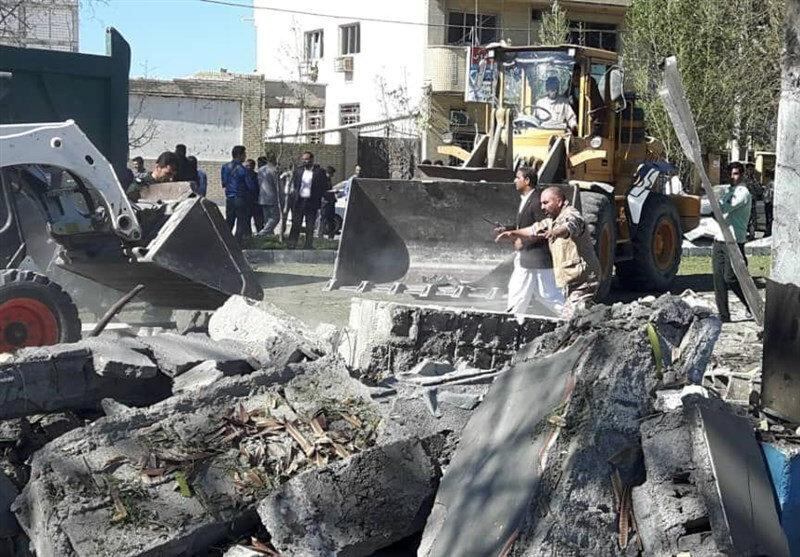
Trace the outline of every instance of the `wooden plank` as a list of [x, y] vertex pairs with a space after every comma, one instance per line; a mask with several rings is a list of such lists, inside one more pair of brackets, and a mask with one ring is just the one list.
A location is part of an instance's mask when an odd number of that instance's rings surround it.
[[675, 56], [666, 58], [663, 66], [664, 84], [659, 93], [674, 127], [680, 143], [687, 157], [694, 165], [700, 177], [703, 188], [708, 198], [715, 218], [720, 226], [733, 269], [757, 325], [764, 326], [764, 306], [763, 301], [748, 270], [743, 257], [724, 217], [718, 200], [702, 162], [702, 151], [691, 111], [686, 98]]

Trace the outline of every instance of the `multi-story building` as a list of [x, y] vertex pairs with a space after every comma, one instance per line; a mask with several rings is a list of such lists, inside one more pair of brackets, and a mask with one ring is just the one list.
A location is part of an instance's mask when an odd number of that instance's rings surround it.
[[78, 52], [79, 48], [79, 0], [0, 0], [0, 44], [33, 48]]
[[[407, 0], [401, 3], [340, 0], [334, 3], [321, 0], [297, 0], [289, 6], [277, 0], [254, 0], [255, 23], [257, 31], [257, 69], [269, 79], [302, 80], [315, 81], [326, 85], [326, 105], [324, 109], [273, 111], [269, 114], [268, 135], [297, 133], [361, 122], [376, 122], [419, 111], [420, 115], [394, 125], [393, 132], [404, 136], [417, 135], [421, 140], [423, 158], [443, 158], [436, 152], [445, 137], [469, 150], [476, 132], [483, 132], [486, 104], [464, 102], [465, 84], [469, 47], [501, 41], [514, 45], [536, 44], [543, 13], [551, 8], [549, 0]], [[620, 47], [620, 31], [630, 0], [564, 0], [559, 3], [568, 15], [572, 43], [615, 50]], [[303, 138], [307, 141], [336, 142], [338, 134], [308, 134]]]

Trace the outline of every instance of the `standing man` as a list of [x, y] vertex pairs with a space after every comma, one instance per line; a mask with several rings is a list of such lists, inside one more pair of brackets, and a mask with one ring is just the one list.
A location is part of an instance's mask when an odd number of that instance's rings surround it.
[[537, 238], [545, 239], [549, 244], [552, 257], [556, 284], [562, 288], [566, 302], [562, 316], [569, 319], [576, 310], [590, 305], [599, 286], [599, 275], [600, 265], [593, 246], [590, 234], [581, 213], [568, 203], [563, 192], [557, 187], [548, 187], [541, 193], [541, 208], [547, 217], [531, 226], [501, 233], [496, 240], [508, 238], [515, 239], [520, 238], [524, 239]]
[[[731, 183], [720, 187], [720, 206], [725, 223], [718, 223], [720, 227], [729, 226], [731, 232], [746, 263], [744, 246], [747, 236], [752, 204], [752, 197], [744, 181], [744, 166], [738, 162], [734, 162], [729, 165]], [[745, 306], [749, 319], [749, 308], [740, 285], [734, 273], [721, 228], [715, 235], [712, 252], [712, 261], [713, 279], [716, 303], [721, 321], [729, 323], [731, 319], [728, 301], [728, 289], [731, 289]]]
[[207, 193], [207, 175], [198, 165], [198, 161], [196, 157], [192, 155], [187, 157], [191, 173], [196, 177], [195, 183], [196, 185], [194, 190], [200, 197], [205, 197]]
[[767, 172], [765, 176], [765, 183], [763, 192], [765, 219], [765, 236], [772, 236], [773, 210], [774, 188], [774, 170]]
[[[537, 238], [522, 238], [518, 237], [513, 240], [516, 253], [514, 259], [514, 268], [508, 284], [507, 312], [517, 315], [526, 313], [529, 305], [534, 296], [544, 305], [556, 315], [561, 315], [564, 305], [564, 297], [556, 285], [551, 254], [547, 243]], [[506, 231], [529, 227], [545, 217], [540, 207], [540, 194], [535, 188], [539, 178], [532, 167], [522, 167], [516, 171], [514, 185], [520, 197], [516, 222], [516, 226], [498, 229], [494, 231], [499, 234]]]
[[175, 152], [178, 162], [177, 174], [175, 180], [178, 181], [192, 181], [196, 178], [191, 173], [187, 157], [187, 147], [183, 144], [177, 144], [175, 148]]
[[250, 197], [248, 187], [247, 171], [243, 164], [246, 158], [246, 150], [244, 146], [238, 145], [232, 148], [232, 160], [221, 167], [221, 181], [226, 197], [226, 219], [229, 227], [233, 233], [235, 227], [235, 238], [240, 244], [244, 236], [245, 229], [249, 227], [249, 213], [248, 206], [250, 202]]
[[276, 157], [273, 152], [268, 152], [264, 158], [265, 164], [261, 166], [258, 172], [259, 194], [258, 203], [262, 213], [264, 224], [262, 229], [257, 232], [258, 236], [270, 235], [274, 234], [274, 230], [280, 220], [281, 215], [280, 204], [280, 191]]
[[305, 249], [313, 249], [313, 234], [323, 194], [330, 187], [324, 170], [314, 163], [314, 155], [309, 151], [302, 153], [301, 162], [302, 166], [295, 170], [292, 183], [295, 199], [292, 211], [292, 225], [289, 237], [288, 244], [290, 249], [295, 248], [299, 237], [301, 227], [305, 222]]
[[319, 237], [322, 238], [327, 234], [331, 240], [335, 235], [335, 227], [334, 218], [335, 212], [336, 194], [332, 189], [333, 180], [336, 170], [333, 166], [327, 166], [325, 170], [328, 181], [328, 188], [323, 192], [323, 196], [321, 204], [319, 232]]

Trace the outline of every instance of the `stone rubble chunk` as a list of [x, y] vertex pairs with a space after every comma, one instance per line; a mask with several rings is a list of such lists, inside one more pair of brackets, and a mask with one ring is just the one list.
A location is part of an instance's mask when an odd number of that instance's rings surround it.
[[102, 398], [112, 398], [132, 404], [148, 404], [164, 398], [169, 394], [169, 381], [162, 376], [147, 378], [101, 376], [95, 373], [92, 354], [88, 347], [77, 344], [61, 344], [45, 347], [25, 348], [16, 352], [13, 357], [0, 364], [0, 420], [39, 413], [81, 409], [96, 409]]
[[[193, 555], [203, 553], [210, 546], [252, 530], [259, 522], [255, 507], [281, 480], [270, 477], [261, 480], [248, 474], [261, 459], [243, 456], [243, 446], [257, 450], [258, 439], [230, 440], [226, 440], [231, 422], [225, 417], [267, 409], [275, 420], [298, 418], [286, 404], [273, 408], [277, 397], [294, 385], [292, 406], [307, 419], [306, 409], [325, 403], [319, 400], [319, 391], [347, 395], [327, 402], [334, 413], [343, 404], [371, 405], [342, 364], [334, 359], [326, 358], [276, 369], [260, 370], [243, 377], [223, 377], [208, 387], [184, 392], [146, 408], [134, 408], [109, 415], [52, 440], [32, 457], [29, 481], [12, 507], [38, 557], [86, 557], [98, 555]], [[274, 448], [299, 463], [298, 473], [316, 462], [306, 458], [287, 432], [281, 436], [291, 446]], [[182, 494], [176, 474], [168, 468], [176, 465], [185, 477], [190, 496]]]
[[13, 514], [10, 509], [13, 502], [18, 495], [18, 491], [14, 483], [2, 472], [0, 472], [0, 538], [4, 538], [14, 536], [19, 532], [20, 528], [16, 518]]
[[212, 316], [209, 322], [209, 334], [212, 340], [217, 341], [231, 339], [244, 345], [254, 355], [266, 353], [274, 366], [281, 367], [291, 363], [315, 359], [325, 352], [324, 348], [317, 340], [316, 334], [303, 323], [267, 301], [256, 302], [239, 296], [231, 296]]
[[263, 557], [264, 553], [253, 550], [241, 545], [237, 545], [231, 546], [223, 555], [223, 557]]
[[217, 362], [220, 369], [232, 374], [239, 373], [245, 373], [253, 370], [252, 359], [245, 347], [237, 343], [223, 340], [215, 341], [203, 334], [178, 335], [173, 333], [165, 333], [146, 337], [140, 337], [139, 340], [149, 348], [161, 372], [173, 378], [185, 372], [204, 361], [211, 360]]
[[79, 344], [88, 348], [92, 353], [94, 370], [99, 375], [112, 378], [133, 378], [138, 379], [155, 377], [159, 371], [155, 362], [145, 354], [149, 348], [137, 339], [124, 337], [112, 338], [104, 336], [83, 339]]
[[174, 379], [172, 390], [174, 394], [207, 386], [215, 382], [224, 377], [236, 375], [251, 371], [249, 366], [243, 367], [237, 370], [234, 366], [226, 365], [221, 366], [219, 362], [212, 360], [208, 360], [198, 364]]
[[267, 497], [259, 506], [258, 511], [263, 524], [271, 535], [271, 542], [283, 556], [336, 555], [340, 557], [356, 557], [367, 556], [412, 534], [421, 528], [429, 511], [438, 482], [438, 470], [436, 462], [418, 439], [408, 439], [373, 448], [322, 469], [308, 471], [291, 479]]

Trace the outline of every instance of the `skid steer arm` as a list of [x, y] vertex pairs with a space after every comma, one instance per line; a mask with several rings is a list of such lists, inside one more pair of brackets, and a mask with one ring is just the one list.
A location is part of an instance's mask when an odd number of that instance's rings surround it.
[[130, 202], [111, 165], [74, 122], [69, 120], [61, 123], [45, 123], [0, 125], [0, 151], [2, 155], [0, 163], [3, 167], [17, 165], [47, 165], [62, 168], [72, 173], [82, 180], [100, 195], [107, 209], [111, 226], [115, 233], [126, 240], [137, 241], [142, 235], [140, 226]]

